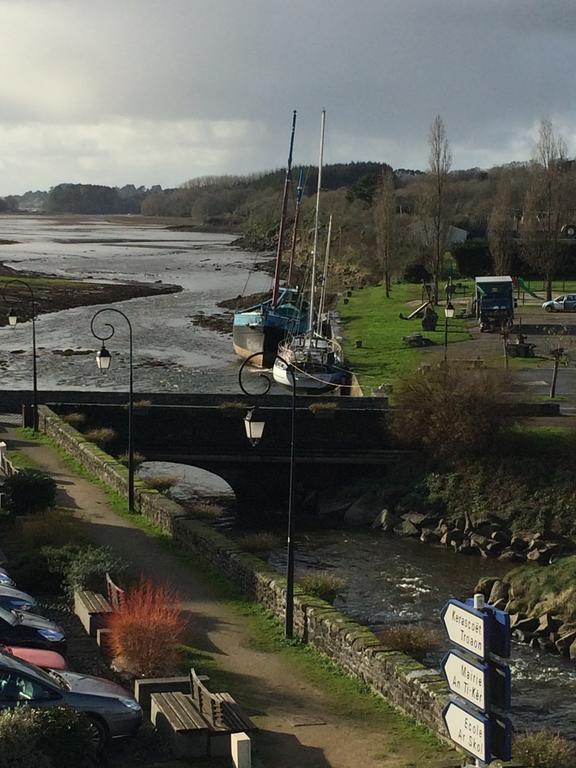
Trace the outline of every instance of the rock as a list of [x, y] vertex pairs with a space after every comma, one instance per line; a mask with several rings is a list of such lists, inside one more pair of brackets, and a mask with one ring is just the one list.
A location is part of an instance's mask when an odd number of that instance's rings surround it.
[[526, 557], [527, 561], [536, 562], [543, 565], [548, 563], [549, 559], [549, 552], [545, 549], [534, 548], [527, 553]]
[[527, 617], [519, 619], [515, 624], [514, 628], [523, 632], [526, 634], [533, 634], [537, 629], [539, 625], [539, 619], [535, 617]]
[[383, 509], [376, 517], [372, 523], [372, 528], [380, 528], [384, 532], [389, 533], [393, 532], [394, 528], [398, 523], [398, 518], [393, 515], [388, 509]]
[[490, 538], [494, 541], [508, 545], [510, 542], [510, 535], [505, 532], [501, 530], [494, 530], [491, 535]]
[[399, 535], [406, 536], [420, 536], [420, 531], [418, 527], [408, 520], [403, 520], [401, 524], [394, 529]]
[[476, 584], [474, 588], [474, 593], [480, 593], [484, 595], [487, 600], [495, 583], [499, 581], [498, 577], [486, 576], [488, 577], [482, 577]]
[[458, 546], [462, 544], [464, 540], [464, 535], [463, 531], [457, 529], [453, 529], [446, 532], [442, 537], [440, 541], [447, 546]]
[[569, 646], [569, 648], [568, 652], [570, 660], [576, 660], [576, 641]]
[[344, 522], [353, 526], [362, 526], [372, 524], [376, 515], [381, 508], [381, 499], [379, 493], [375, 490], [371, 490], [365, 493], [348, 507], [344, 514]]
[[510, 545], [515, 551], [520, 552], [524, 552], [528, 547], [528, 543], [525, 539], [520, 536], [514, 535], [510, 541]]
[[465, 539], [460, 546], [453, 544], [454, 549], [459, 553], [465, 555], [477, 555], [479, 552], [478, 548], [470, 543], [469, 539]]
[[422, 526], [427, 517], [427, 516], [421, 513], [413, 512], [409, 512], [401, 515], [403, 521], [407, 521], [411, 523], [415, 526], [420, 527]]
[[479, 547], [484, 547], [488, 544], [489, 540], [488, 538], [478, 533], [472, 532], [469, 536], [471, 543]]
[[510, 548], [506, 548], [498, 557], [498, 559], [505, 562], [510, 561], [514, 561], [519, 558], [519, 554]]
[[491, 540], [489, 540], [487, 544], [483, 547], [490, 556], [495, 557], [499, 555], [503, 551], [504, 547], [502, 543]]
[[495, 604], [497, 601], [504, 600], [507, 602], [509, 594], [510, 588], [508, 583], [504, 581], [496, 581], [493, 585], [488, 598], [488, 603], [491, 605]]
[[539, 633], [548, 635], [556, 631], [560, 625], [560, 620], [555, 616], [548, 612], [546, 612], [540, 616], [537, 632]]
[[424, 543], [436, 543], [440, 540], [436, 532], [427, 528], [421, 530], [420, 541]]
[[570, 647], [573, 645], [576, 640], [576, 628], [572, 628], [568, 629], [568, 625], [563, 625], [559, 630], [559, 636], [555, 644], [560, 653], [567, 653]]
[[525, 615], [521, 613], [511, 613], [510, 616], [510, 623], [511, 629], [515, 628], [518, 622], [525, 618]]
[[506, 607], [507, 601], [503, 598], [491, 603], [490, 604], [492, 608], [500, 610], [505, 610], [505, 605]]
[[465, 511], [464, 514], [464, 531], [465, 533], [469, 533], [473, 531], [473, 526], [469, 513]]

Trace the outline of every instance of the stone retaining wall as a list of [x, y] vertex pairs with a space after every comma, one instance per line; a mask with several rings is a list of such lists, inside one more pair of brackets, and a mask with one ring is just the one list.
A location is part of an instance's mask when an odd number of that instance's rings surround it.
[[[442, 677], [405, 654], [385, 647], [371, 631], [351, 620], [328, 603], [304, 593], [296, 586], [294, 604], [295, 631], [300, 638], [329, 657], [348, 673], [366, 683], [371, 689], [420, 723], [444, 734], [441, 713], [448, 699], [447, 685]], [[208, 562], [246, 595], [260, 603], [278, 617], [283, 619], [285, 608], [285, 579], [257, 558], [241, 551], [235, 543], [203, 523], [188, 518], [180, 506], [154, 491], [146, 491], [141, 487], [136, 490], [137, 509], [160, 528], [186, 545], [192, 552]], [[127, 470], [95, 446], [85, 441], [81, 434], [60, 420], [55, 414], [43, 405], [40, 409], [39, 427], [92, 474], [100, 478], [118, 492], [127, 494]]]

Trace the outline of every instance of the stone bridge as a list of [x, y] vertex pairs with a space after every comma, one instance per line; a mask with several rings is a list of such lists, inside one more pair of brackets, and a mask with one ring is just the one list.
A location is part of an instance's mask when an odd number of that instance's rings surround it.
[[[133, 432], [135, 451], [147, 460], [174, 462], [205, 469], [223, 478], [233, 489], [240, 505], [245, 511], [286, 506], [289, 468], [291, 397], [282, 395], [252, 398], [242, 395], [177, 395], [169, 393], [138, 393], [135, 397]], [[320, 398], [298, 396], [296, 412], [296, 483], [299, 496], [311, 498], [323, 490], [332, 492], [357, 480], [381, 477], [388, 467], [404, 454], [391, 448], [386, 426], [387, 401], [383, 398]], [[82, 413], [85, 419], [80, 429], [84, 431], [104, 426], [112, 428], [116, 436], [105, 448], [115, 456], [126, 450], [127, 424], [126, 394], [106, 391], [44, 391], [39, 394], [39, 402], [47, 404], [59, 414]], [[249, 407], [257, 403], [267, 424], [262, 439], [255, 448], [247, 440], [243, 420]], [[0, 391], [0, 412], [17, 411], [30, 402], [30, 392]]]

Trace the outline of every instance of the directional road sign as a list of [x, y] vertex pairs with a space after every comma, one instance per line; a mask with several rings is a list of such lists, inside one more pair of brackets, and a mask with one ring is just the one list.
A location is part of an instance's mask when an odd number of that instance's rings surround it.
[[441, 615], [445, 628], [452, 643], [482, 659], [487, 657], [489, 650], [489, 626], [490, 616], [460, 601], [452, 599], [445, 606]]
[[443, 718], [451, 739], [470, 754], [483, 762], [489, 763], [492, 759], [500, 759], [506, 761], [511, 759], [511, 722], [506, 718], [499, 718], [473, 712], [454, 702], [450, 702], [443, 711]]
[[442, 661], [442, 668], [447, 679], [450, 691], [454, 693], [482, 710], [486, 710], [488, 706], [489, 676], [489, 666], [481, 663], [473, 663], [454, 652], [450, 652]]
[[475, 757], [484, 762], [489, 762], [491, 754], [490, 749], [490, 722], [488, 718], [479, 713], [475, 714], [451, 701], [444, 710], [443, 718], [451, 739], [457, 744]]
[[511, 703], [511, 679], [510, 668], [506, 665], [492, 661], [485, 663], [468, 658], [457, 650], [452, 650], [442, 661], [442, 668], [450, 687], [450, 691], [482, 710], [488, 710], [493, 706], [503, 709], [509, 708]]

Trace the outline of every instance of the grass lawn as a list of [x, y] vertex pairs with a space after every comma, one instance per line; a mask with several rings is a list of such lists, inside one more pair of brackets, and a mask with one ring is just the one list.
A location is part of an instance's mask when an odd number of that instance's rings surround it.
[[[33, 287], [49, 287], [54, 285], [61, 286], [78, 286], [79, 281], [64, 278], [35, 276], [23, 273], [22, 278], [21, 278], [16, 275], [0, 276], [0, 285], [22, 279]], [[20, 286], [16, 285], [12, 288], [17, 292]]]
[[[422, 332], [420, 319], [407, 321], [399, 317], [400, 313], [407, 317], [421, 302], [421, 286], [417, 284], [399, 284], [393, 286], [391, 297], [387, 299], [382, 286], [354, 290], [348, 304], [339, 301], [338, 310], [342, 324], [344, 353], [351, 369], [357, 376], [366, 394], [382, 383], [390, 383], [398, 378], [412, 374], [421, 362], [425, 361], [429, 349], [410, 348], [403, 343], [402, 338], [414, 332]], [[454, 318], [449, 321], [448, 343], [467, 341], [470, 337], [466, 321]], [[439, 347], [443, 346], [445, 328], [443, 307], [439, 306], [437, 331], [422, 333]], [[362, 348], [356, 348], [356, 340], [362, 340]], [[458, 301], [460, 295], [455, 295], [454, 302]]]

